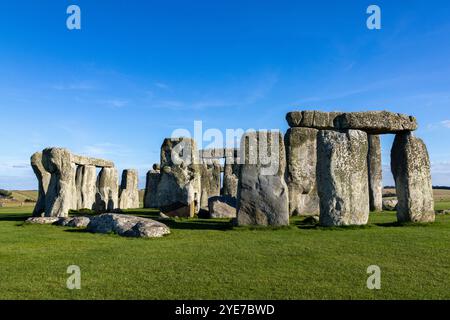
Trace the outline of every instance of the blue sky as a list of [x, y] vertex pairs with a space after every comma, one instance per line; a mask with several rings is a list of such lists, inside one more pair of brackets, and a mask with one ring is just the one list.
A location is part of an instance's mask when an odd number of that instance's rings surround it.
[[[416, 134], [426, 141], [431, 156], [434, 185], [450, 185], [450, 1], [329, 1], [249, 1], [245, 0], [189, 1], [33, 0], [0, 3], [0, 128], [2, 133], [0, 160], [0, 189], [36, 189], [36, 181], [29, 167], [29, 155], [48, 146], [64, 146], [77, 153], [114, 160], [119, 168], [138, 168], [143, 186], [146, 171], [158, 160], [161, 141], [178, 128], [193, 130], [194, 120], [203, 120], [203, 128], [286, 129], [285, 114], [293, 110], [314, 109], [333, 111], [387, 110], [415, 115], [421, 125]], [[82, 30], [70, 31], [66, 28], [66, 8], [73, 3], [79, 5], [82, 13]], [[371, 4], [380, 5], [382, 12], [382, 30], [366, 29], [366, 8]], [[386, 184], [393, 184], [388, 165], [392, 135], [383, 138], [383, 158]]]

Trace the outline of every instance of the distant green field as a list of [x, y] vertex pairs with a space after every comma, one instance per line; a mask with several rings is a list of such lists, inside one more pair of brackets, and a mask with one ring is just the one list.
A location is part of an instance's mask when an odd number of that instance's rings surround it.
[[[31, 214], [32, 207], [24, 208], [0, 208], [0, 299], [450, 299], [450, 216], [438, 216], [435, 224], [397, 226], [394, 213], [372, 214], [370, 224], [364, 227], [324, 229], [302, 223], [302, 219], [292, 219], [290, 227], [278, 229], [233, 228], [227, 220], [186, 220], [168, 221], [172, 234], [164, 238], [147, 240], [123, 238], [116, 235], [101, 235], [68, 228], [23, 224], [24, 219]], [[73, 291], [66, 289], [67, 267], [74, 264], [80, 266], [82, 274], [82, 289]], [[371, 291], [366, 288], [367, 268], [371, 265], [378, 265], [382, 270], [381, 290]], [[150, 210], [136, 210], [134, 214], [156, 218], [158, 213]]]

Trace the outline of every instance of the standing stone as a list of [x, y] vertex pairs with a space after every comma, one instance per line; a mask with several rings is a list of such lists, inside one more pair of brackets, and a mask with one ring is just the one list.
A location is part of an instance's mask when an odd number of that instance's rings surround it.
[[219, 161], [215, 159], [203, 159], [203, 165], [201, 165], [201, 202], [200, 206], [202, 210], [208, 211], [208, 199], [220, 195], [221, 183], [221, 167]]
[[77, 208], [75, 178], [75, 172], [76, 168], [72, 160], [72, 154], [67, 149], [57, 148], [48, 148], [43, 151], [42, 163], [44, 167], [51, 175], [49, 186], [46, 194], [45, 217], [68, 217], [69, 210]]
[[327, 226], [364, 225], [368, 223], [369, 212], [367, 154], [368, 150], [367, 133], [356, 130], [350, 130], [345, 132], [331, 131], [325, 130], [319, 131], [317, 149], [317, 180], [318, 192], [320, 199], [320, 225]]
[[223, 192], [222, 192], [224, 196], [229, 196], [235, 198], [237, 198], [240, 169], [240, 166], [237, 158], [233, 157], [226, 157], [225, 162], [223, 180]]
[[42, 161], [42, 152], [38, 152], [33, 154], [31, 158], [31, 165], [34, 172], [38, 180], [38, 198], [33, 212], [33, 216], [36, 217], [42, 216], [45, 212], [46, 194], [47, 193], [51, 177], [51, 174], [45, 170]]
[[159, 204], [157, 196], [157, 189], [160, 179], [160, 171], [155, 170], [151, 170], [147, 172], [146, 183], [146, 187], [144, 197], [144, 208], [158, 208]]
[[428, 152], [425, 144], [421, 139], [414, 137], [412, 133], [404, 133], [396, 135], [391, 152], [391, 168], [395, 181], [398, 200], [397, 211], [397, 218], [399, 222], [431, 222], [435, 221], [434, 203], [430, 169], [430, 162]]
[[288, 130], [285, 136], [286, 155], [287, 161], [286, 179], [289, 190], [289, 210], [291, 215], [301, 215], [305, 216], [314, 215], [319, 215], [319, 199], [317, 191], [316, 175], [317, 153], [317, 136], [318, 130], [310, 128], [295, 127]]
[[117, 168], [103, 168], [100, 172], [97, 179], [96, 209], [97, 212], [115, 211], [119, 208], [118, 198], [119, 188]]
[[138, 174], [136, 170], [128, 169], [123, 171], [120, 191], [119, 208], [122, 209], [135, 209], [140, 207], [139, 195], [138, 182]]
[[251, 132], [244, 135], [241, 141], [241, 168], [238, 191], [238, 209], [237, 219], [238, 225], [251, 225], [280, 226], [289, 225], [289, 214], [288, 189], [284, 178], [286, 165], [285, 153], [283, 139], [282, 135], [278, 132]]
[[96, 184], [97, 176], [96, 167], [89, 165], [81, 165], [77, 167], [76, 176], [77, 202], [77, 209], [89, 209], [93, 210], [95, 207], [97, 188]]
[[192, 138], [169, 138], [164, 140], [161, 149], [161, 178], [158, 185], [157, 196], [160, 208], [163, 213], [169, 216], [180, 216], [191, 217], [200, 210], [201, 187], [201, 164], [199, 164], [198, 151], [195, 141]]
[[382, 174], [381, 147], [380, 139], [379, 135], [368, 135], [368, 165], [369, 187], [369, 205], [371, 211], [382, 211], [382, 199], [383, 195]]

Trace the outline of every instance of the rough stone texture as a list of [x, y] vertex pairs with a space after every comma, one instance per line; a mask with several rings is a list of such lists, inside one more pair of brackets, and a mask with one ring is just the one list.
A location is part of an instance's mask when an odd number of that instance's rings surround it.
[[383, 199], [382, 202], [382, 209], [388, 211], [393, 211], [397, 210], [398, 199]]
[[194, 204], [194, 213], [198, 213], [200, 209], [201, 187], [201, 165], [198, 164], [198, 152], [195, 141], [190, 138], [169, 138], [164, 140], [161, 149], [161, 176], [157, 190], [157, 196], [160, 208], [164, 213], [172, 211], [174, 205], [190, 207]]
[[397, 218], [399, 222], [431, 222], [435, 221], [434, 203], [430, 169], [430, 162], [428, 152], [424, 143], [421, 139], [414, 137], [412, 133], [404, 133], [396, 135], [391, 152], [391, 168], [395, 181], [398, 201], [397, 212]]
[[77, 208], [76, 190], [75, 181], [75, 172], [76, 168], [73, 162], [71, 153], [67, 149], [59, 148], [48, 148], [43, 151], [42, 163], [44, 167], [51, 175], [50, 181], [46, 196], [45, 216], [50, 217], [67, 217], [69, 210]]
[[365, 131], [371, 134], [394, 133], [408, 131], [412, 131], [417, 129], [417, 123], [415, 118], [411, 116], [385, 111], [351, 112], [347, 113], [337, 112], [305, 111], [295, 111], [287, 114], [286, 118], [290, 127], [307, 127], [325, 130], [347, 130], [349, 129]]
[[76, 173], [77, 204], [77, 209], [89, 209], [93, 210], [95, 207], [97, 188], [96, 184], [97, 178], [96, 166], [85, 165], [87, 166], [78, 166]]
[[209, 203], [208, 203], [210, 218], [237, 218], [237, 212], [236, 208], [237, 204], [236, 202], [236, 198], [228, 196], [220, 196], [214, 197], [209, 198]]
[[157, 189], [160, 179], [160, 171], [153, 170], [149, 170], [147, 174], [146, 183], [146, 187], [144, 197], [144, 208], [158, 208], [159, 206], [157, 195]]
[[240, 166], [237, 158], [233, 157], [226, 157], [225, 162], [223, 180], [223, 189], [222, 194], [225, 196], [229, 196], [237, 198], [240, 169]]
[[208, 200], [210, 197], [219, 196], [221, 188], [221, 167], [219, 161], [215, 159], [210, 160], [203, 160], [204, 164], [201, 167], [201, 202], [200, 206], [202, 210], [208, 210]]
[[31, 165], [34, 172], [38, 180], [38, 198], [33, 212], [33, 216], [38, 217], [36, 216], [41, 216], [45, 213], [46, 193], [47, 193], [49, 184], [50, 184], [51, 174], [45, 170], [42, 161], [42, 152], [38, 152], [33, 154], [31, 158]]
[[330, 131], [319, 131], [317, 149], [317, 177], [318, 191], [320, 199], [320, 225], [325, 226], [362, 225], [367, 224], [369, 216], [368, 178], [367, 159], [368, 146], [367, 135], [364, 131], [350, 130], [346, 132]]
[[377, 135], [368, 135], [368, 165], [369, 187], [369, 206], [371, 211], [381, 211], [382, 209], [383, 186], [382, 181], [382, 171], [381, 148], [380, 137]]
[[288, 189], [284, 178], [286, 166], [284, 144], [282, 135], [278, 132], [251, 132], [245, 134], [241, 141], [241, 168], [238, 191], [238, 208], [237, 221], [238, 225], [250, 225], [281, 226], [289, 224], [289, 212]]
[[25, 222], [27, 223], [34, 224], [43, 224], [41, 225], [48, 224], [53, 224], [57, 222], [62, 218], [59, 217], [30, 217], [32, 218], [28, 218]]
[[54, 223], [57, 225], [66, 227], [79, 228], [86, 228], [90, 222], [90, 218], [88, 217], [80, 216], [78, 217], [72, 217], [74, 218], [69, 217], [65, 218], [62, 218], [58, 221]]
[[450, 214], [450, 210], [436, 210], [435, 213], [437, 215], [446, 215]]
[[310, 128], [292, 128], [287, 131], [285, 137], [286, 157], [287, 161], [286, 180], [289, 191], [289, 210], [291, 215], [319, 215], [319, 199], [317, 191], [316, 175], [317, 153], [317, 136], [318, 130]]
[[118, 197], [119, 189], [118, 174], [117, 169], [113, 168], [103, 168], [100, 172], [97, 179], [97, 185], [96, 204], [95, 209], [97, 212], [114, 211], [119, 208]]
[[140, 207], [139, 195], [138, 182], [138, 174], [136, 170], [128, 169], [123, 171], [120, 191], [119, 206], [120, 209], [135, 209]]
[[92, 218], [87, 228], [89, 232], [100, 233], [115, 233], [122, 236], [152, 238], [157, 237], [161, 237], [170, 233], [170, 229], [165, 225], [159, 222], [149, 219], [133, 216], [107, 213]]
[[98, 159], [94, 158], [81, 156], [77, 155], [72, 155], [72, 160], [76, 165], [85, 166], [91, 166], [105, 168], [112, 168], [114, 167], [114, 163], [110, 161], [102, 159]]

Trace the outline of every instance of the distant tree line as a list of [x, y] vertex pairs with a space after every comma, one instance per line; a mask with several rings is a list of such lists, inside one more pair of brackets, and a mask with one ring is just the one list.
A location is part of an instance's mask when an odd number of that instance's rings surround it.
[[0, 189], [0, 196], [3, 197], [9, 198], [13, 195], [12, 194], [10, 191], [2, 189]]

